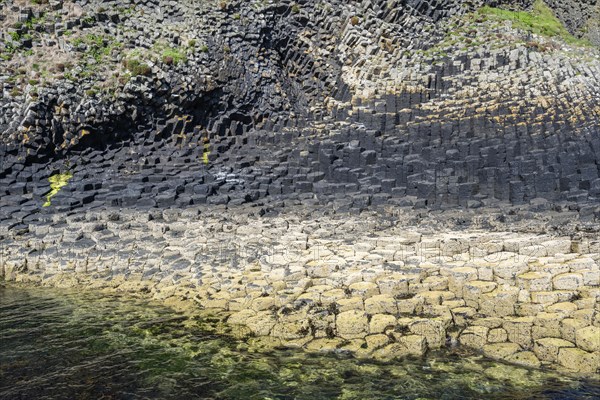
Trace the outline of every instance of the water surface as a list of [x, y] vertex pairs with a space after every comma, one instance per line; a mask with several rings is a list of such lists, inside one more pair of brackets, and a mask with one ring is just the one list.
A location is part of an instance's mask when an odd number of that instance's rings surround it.
[[600, 382], [565, 377], [553, 372], [541, 372], [494, 362], [481, 357], [447, 352], [430, 355], [424, 360], [409, 360], [387, 363], [360, 361], [345, 355], [311, 355], [291, 348], [258, 353], [250, 342], [215, 333], [220, 323], [215, 319], [181, 314], [162, 305], [141, 299], [90, 292], [79, 293], [69, 290], [5, 287], [0, 286], [0, 399], [330, 399], [600, 399]]

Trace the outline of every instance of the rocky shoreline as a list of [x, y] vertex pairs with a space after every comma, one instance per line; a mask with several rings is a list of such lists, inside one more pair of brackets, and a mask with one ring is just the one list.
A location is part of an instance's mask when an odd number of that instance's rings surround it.
[[[5, 281], [61, 287], [100, 288], [146, 294], [172, 305], [196, 302], [196, 307], [227, 314], [227, 324], [238, 327], [237, 334], [256, 336], [266, 346], [284, 345], [300, 347], [310, 351], [349, 351], [357, 356], [386, 360], [411, 356], [424, 356], [429, 350], [458, 345], [472, 348], [490, 357], [525, 366], [557, 368], [562, 371], [595, 375], [600, 365], [600, 243], [593, 234], [582, 233], [574, 212], [535, 214], [517, 207], [465, 211], [431, 212], [415, 218], [418, 213], [408, 208], [387, 208], [354, 215], [323, 207], [297, 205], [276, 213], [256, 214], [256, 207], [192, 207], [182, 210], [93, 210], [83, 213], [57, 214], [46, 224], [3, 242], [1, 271]], [[548, 221], [571, 220], [572, 235], [561, 232], [548, 233]], [[512, 221], [489, 224], [506, 214], [514, 216]], [[463, 223], [456, 224], [458, 213]]]
[[511, 363], [593, 375], [600, 369], [600, 141], [599, 137], [600, 59], [597, 19], [600, 5], [569, 0], [445, 0], [279, 1], [53, 0], [32, 5], [22, 0], [8, 0], [0, 4], [0, 111], [0, 274], [5, 281], [64, 287], [93, 287], [142, 293], [175, 305], [183, 301], [227, 316], [228, 324], [271, 345], [293, 345], [314, 351], [344, 351], [381, 360], [424, 355], [430, 350], [459, 344]]

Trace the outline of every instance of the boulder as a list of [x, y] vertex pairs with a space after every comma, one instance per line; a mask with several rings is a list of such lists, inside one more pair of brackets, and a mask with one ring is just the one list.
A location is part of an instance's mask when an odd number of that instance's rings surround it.
[[270, 334], [277, 321], [274, 314], [269, 311], [264, 311], [258, 312], [255, 316], [251, 316], [246, 319], [245, 324], [256, 336], [265, 336]]
[[379, 294], [379, 288], [375, 283], [371, 282], [357, 282], [350, 285], [349, 287], [352, 297], [361, 297], [365, 299]]
[[284, 318], [280, 318], [280, 320], [272, 327], [271, 335], [279, 339], [286, 340], [293, 340], [305, 338], [309, 335], [310, 331], [310, 327], [307, 320], [296, 320]]
[[533, 344], [532, 337], [532, 328], [534, 321], [534, 317], [517, 317], [513, 318], [508, 318], [503, 322], [503, 327], [506, 331], [508, 336], [508, 340], [513, 343], [517, 343], [524, 348], [531, 348]]
[[372, 334], [374, 335], [369, 335], [365, 337], [365, 340], [369, 349], [374, 350], [378, 349], [386, 345], [390, 342], [390, 338], [387, 335], [383, 334]]
[[482, 294], [481, 297], [479, 310], [484, 315], [496, 317], [504, 317], [514, 315], [515, 311], [515, 303], [516, 305], [519, 290], [515, 287], [508, 287], [510, 288], [497, 289], [489, 293]]
[[380, 295], [376, 295], [365, 300], [365, 310], [369, 315], [378, 314], [398, 314], [398, 308], [395, 299], [391, 295], [387, 294], [382, 294]]
[[530, 269], [529, 268], [526, 263], [519, 257], [511, 257], [510, 259], [499, 261], [493, 268], [494, 276], [501, 279], [509, 281], [514, 280], [517, 276], [526, 272]]
[[542, 272], [529, 272], [517, 276], [517, 285], [520, 289], [524, 289], [530, 291], [548, 291], [552, 290], [552, 275], [548, 273]]
[[463, 330], [459, 337], [459, 342], [463, 345], [473, 348], [478, 349], [482, 349], [487, 343], [487, 338], [489, 330], [487, 327], [481, 326], [472, 326]]
[[469, 281], [473, 281], [478, 279], [478, 274], [477, 269], [470, 267], [460, 267], [456, 268], [452, 267], [441, 272], [448, 275], [448, 289], [456, 294], [461, 297], [464, 284]]
[[498, 359], [505, 359], [510, 356], [520, 351], [521, 347], [515, 343], [497, 343], [493, 344], [489, 344], [484, 346], [483, 351], [485, 355], [491, 358]]
[[420, 356], [426, 353], [427, 347], [425, 337], [418, 335], [410, 335], [399, 338], [398, 342], [390, 344], [373, 352], [373, 357], [378, 360], [382, 360], [384, 361], [412, 356]]
[[420, 356], [424, 355], [427, 350], [427, 342], [425, 337], [420, 335], [408, 335], [402, 337], [398, 339], [398, 343], [404, 346], [408, 354], [416, 356]]
[[490, 329], [488, 333], [487, 340], [490, 343], [502, 343], [507, 341], [508, 340], [508, 336], [506, 330], [502, 328], [493, 328], [495, 329]]
[[546, 337], [550, 337], [561, 338], [561, 322], [566, 316], [560, 313], [556, 313], [540, 312], [535, 317], [534, 321], [534, 325], [532, 328], [532, 335], [533, 339], [538, 339]]
[[523, 352], [518, 352], [512, 355], [505, 358], [506, 361], [514, 364], [532, 368], [539, 368], [541, 364], [533, 352], [529, 351], [521, 351]]
[[576, 348], [560, 348], [558, 355], [558, 363], [562, 366], [574, 372], [596, 373], [600, 367], [600, 353], [589, 353], [583, 350]]
[[489, 293], [496, 289], [497, 285], [495, 282], [481, 281], [472, 281], [464, 284], [463, 290], [463, 297], [467, 305], [475, 308], [479, 308], [480, 299], [482, 294]]
[[560, 330], [562, 338], [571, 342], [576, 343], [576, 332], [580, 329], [584, 328], [588, 325], [585, 321], [577, 319], [568, 318], [562, 320]]
[[335, 302], [338, 311], [342, 312], [354, 310], [364, 310], [364, 303], [362, 298], [357, 297], [353, 297], [348, 299], [344, 298], [340, 299]]
[[553, 282], [553, 286], [555, 290], [578, 290], [583, 284], [583, 276], [578, 273], [567, 273], [565, 274], [561, 274], [554, 277], [552, 281]]
[[311, 341], [305, 345], [306, 350], [316, 352], [331, 352], [336, 350], [343, 342], [343, 340], [338, 338], [319, 338]]

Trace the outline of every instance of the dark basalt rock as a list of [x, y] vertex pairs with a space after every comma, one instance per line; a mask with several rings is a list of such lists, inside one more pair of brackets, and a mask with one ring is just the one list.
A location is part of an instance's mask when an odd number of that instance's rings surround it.
[[[457, 35], [450, 22], [484, 4], [527, 10], [532, 1], [408, 1], [312, 2], [229, 1], [225, 8], [203, 2], [135, 1], [76, 1], [88, 18], [67, 18], [61, 2], [46, 6], [63, 14], [62, 29], [109, 33], [127, 48], [149, 51], [161, 40], [174, 48], [186, 48], [186, 60], [178, 63], [155, 60], [148, 74], [135, 75], [109, 98], [89, 91], [98, 77], [59, 80], [20, 97], [1, 96], [0, 193], [3, 206], [0, 218], [11, 218], [13, 206], [34, 205], [33, 213], [107, 206], [127, 208], [186, 208], [194, 205], [291, 204], [302, 202], [326, 204], [349, 198], [338, 209], [358, 211], [388, 205], [440, 208], [455, 207], [478, 208], [497, 201], [526, 204], [542, 198], [553, 204], [594, 204], [600, 195], [598, 112], [593, 99], [600, 86], [598, 52], [592, 48], [569, 57], [544, 48], [554, 42], [493, 25], [475, 25], [465, 42], [443, 49], [444, 35]], [[578, 31], [577, 18], [591, 18], [597, 3], [588, 1], [573, 9], [568, 0], [548, 2], [572, 31]], [[47, 177], [69, 170], [74, 177], [52, 200], [51, 210], [40, 209], [49, 188]], [[489, 33], [496, 45], [472, 44], [479, 33]], [[56, 38], [63, 51], [73, 52], [66, 37], [53, 37], [57, 30], [41, 38]], [[120, 69], [125, 50], [106, 62]], [[19, 17], [29, 22], [36, 11], [19, 10]], [[163, 28], [176, 23], [187, 28], [184, 33]], [[515, 35], [523, 35], [524, 44], [510, 45]], [[131, 7], [131, 13], [116, 12], [119, 7]], [[586, 218], [596, 217], [587, 207]], [[13, 73], [0, 69], [0, 76]], [[10, 87], [2, 80], [5, 93]]]

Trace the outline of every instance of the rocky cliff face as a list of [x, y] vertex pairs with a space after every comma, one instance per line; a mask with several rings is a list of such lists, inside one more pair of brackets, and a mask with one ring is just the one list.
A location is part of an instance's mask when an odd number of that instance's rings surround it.
[[596, 0], [584, 0], [580, 1], [566, 0], [549, 0], [548, 3], [572, 33], [580, 37], [586, 37], [596, 46], [600, 45], [600, 3]]
[[600, 57], [593, 43], [593, 29], [582, 30], [580, 14], [592, 21], [596, 2], [588, 2], [575, 9], [566, 2], [547, 2], [571, 31], [589, 41], [572, 36], [562, 27], [546, 30], [549, 9], [542, 1], [460, 1], [456, 0], [338, 1], [91, 1], [53, 2], [4, 1], [0, 6], [3, 26], [0, 116], [3, 201], [11, 205], [25, 194], [25, 205], [37, 211], [50, 187], [47, 178], [61, 171], [74, 175], [69, 186], [54, 198], [54, 205], [68, 209], [90, 203], [126, 206], [182, 206], [201, 203], [236, 204], [267, 198], [316, 198], [325, 203], [352, 194], [348, 208], [391, 203], [427, 206], [476, 206], [497, 201], [522, 203], [541, 198], [556, 202], [591, 203], [600, 195], [598, 121]]
[[600, 56], [593, 33], [595, 3], [556, 1], [361, 0], [249, 1], [84, 0], [73, 2], [1, 1], [0, 138], [0, 279], [49, 285], [105, 287], [144, 292], [171, 302], [194, 299], [204, 308], [230, 312], [228, 322], [258, 336], [271, 336], [275, 345], [288, 344], [318, 351], [333, 350], [384, 359], [418, 355], [452, 342], [479, 349], [488, 356], [531, 367], [558, 366], [569, 371], [598, 375], [600, 315], [599, 176]]

